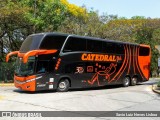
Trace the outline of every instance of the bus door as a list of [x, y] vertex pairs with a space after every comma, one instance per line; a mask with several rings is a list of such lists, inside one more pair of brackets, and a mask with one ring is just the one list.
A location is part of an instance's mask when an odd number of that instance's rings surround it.
[[51, 72], [52, 72], [54, 67], [53, 62], [54, 61], [46, 60], [37, 60], [36, 71], [37, 77], [38, 79], [36, 81], [36, 86], [37, 90], [46, 90], [51, 89], [49, 90], [53, 89], [53, 84], [54, 80], [53, 76]]

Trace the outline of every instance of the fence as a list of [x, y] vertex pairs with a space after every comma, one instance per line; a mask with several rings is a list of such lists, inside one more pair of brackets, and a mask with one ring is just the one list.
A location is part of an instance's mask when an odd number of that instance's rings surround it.
[[15, 63], [13, 62], [8, 63], [0, 62], [0, 83], [9, 83], [13, 82], [13, 78], [14, 74]]

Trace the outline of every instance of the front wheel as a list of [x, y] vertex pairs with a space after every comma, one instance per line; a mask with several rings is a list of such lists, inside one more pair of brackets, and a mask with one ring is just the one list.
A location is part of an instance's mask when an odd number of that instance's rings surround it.
[[125, 77], [123, 80], [123, 85], [124, 87], [128, 87], [130, 83], [130, 78], [129, 77]]
[[58, 84], [57, 91], [60, 92], [64, 92], [68, 91], [70, 84], [68, 79], [64, 79], [60, 80], [60, 82]]

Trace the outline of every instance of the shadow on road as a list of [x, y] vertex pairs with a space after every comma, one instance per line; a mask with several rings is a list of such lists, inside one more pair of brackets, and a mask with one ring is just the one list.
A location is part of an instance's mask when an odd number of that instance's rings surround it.
[[[96, 91], [94, 90], [98, 91], [98, 90], [113, 89], [124, 88], [126, 88], [121, 85], [106, 85], [108, 86], [97, 87], [85, 88], [81, 88], [71, 89], [67, 92], [72, 92], [85, 91], [83, 92], [88, 91], [94, 91], [92, 90]], [[56, 92], [56, 90], [49, 90], [37, 91], [33, 92], [29, 91], [24, 91], [19, 89], [16, 89], [12, 91], [15, 92], [22, 94], [36, 94], [51, 93], [60, 93], [60, 92]], [[145, 85], [143, 84], [137, 84], [138, 86], [141, 85]], [[63, 93], [68, 93], [66, 92], [61, 92]]]
[[[122, 87], [122, 85], [109, 85], [107, 86], [98, 87], [84, 88], [75, 88], [77, 89], [73, 88], [75, 89], [70, 89], [68, 92], [85, 91], [99, 90], [110, 89], [114, 89]], [[24, 91], [19, 89], [15, 89], [14, 91], [13, 89], [13, 92], [17, 92], [21, 94], [34, 94], [49, 93], [54, 93], [57, 91], [55, 90], [45, 90], [32, 92], [30, 91]]]
[[[81, 88], [71, 89], [67, 92], [71, 92], [86, 91], [90, 91], [95, 90], [93, 91], [97, 90], [95, 91], [99, 90], [110, 89], [115, 89], [122, 88], [122, 85], [109, 85], [105, 86], [97, 87], [85, 88]], [[18, 89], [16, 89], [12, 91], [17, 92], [21, 94], [37, 94], [50, 93], [54, 93], [57, 91], [55, 90], [46, 90], [33, 92], [25, 91]], [[141, 83], [138, 83], [137, 86], [146, 85], [152, 85], [157, 83], [159, 81], [153, 80], [149, 80], [149, 81]]]
[[37, 91], [34, 92], [30, 91], [24, 91], [19, 89], [16, 89], [12, 91], [15, 92], [22, 94], [34, 94], [47, 93], [52, 93], [57, 92], [55, 90], [49, 91], [50, 90]]

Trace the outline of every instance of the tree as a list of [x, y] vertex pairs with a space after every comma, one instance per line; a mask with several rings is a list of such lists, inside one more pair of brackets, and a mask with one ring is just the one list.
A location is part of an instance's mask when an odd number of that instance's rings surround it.
[[58, 31], [67, 33], [74, 34], [85, 35], [86, 22], [89, 17], [87, 16], [89, 16], [87, 10], [83, 5], [83, 7], [79, 7], [73, 4], [68, 3], [67, 0], [61, 0], [64, 5], [66, 5], [67, 9], [67, 15], [64, 17], [66, 18], [62, 24], [60, 26], [58, 30]]
[[1, 2], [0, 9], [0, 48], [1, 56], [0, 54], [1, 62], [4, 57], [5, 52], [9, 52], [10, 51], [19, 49], [21, 43], [20, 38], [21, 38], [25, 37], [21, 34], [25, 31], [26, 32], [29, 27], [30, 27], [28, 22], [26, 18], [24, 17], [24, 13], [29, 9], [26, 7], [22, 7], [21, 4], [16, 1], [12, 0], [5, 0]]
[[78, 18], [84, 15], [85, 9], [84, 9], [73, 4], [69, 4], [67, 0], [29, 0], [23, 1], [25, 0], [19, 0], [23, 5], [24, 6], [30, 7], [30, 10], [26, 13], [26, 17], [33, 23], [33, 33], [44, 32], [46, 32], [57, 31], [59, 27], [68, 17], [73, 16]]
[[66, 12], [66, 7], [59, 1], [61, 0], [29, 0], [23, 1], [25, 0], [19, 0], [23, 7], [29, 7], [30, 9], [25, 14], [26, 18], [33, 24], [32, 33], [42, 32], [48, 32], [52, 31], [57, 30], [58, 26], [64, 21]]
[[151, 54], [152, 52], [151, 59], [151, 70], [152, 72], [157, 70], [158, 64], [157, 66], [158, 61], [159, 53], [157, 49], [155, 49], [155, 45], [157, 45], [159, 41], [155, 41], [157, 40], [152, 36], [156, 33], [153, 32], [156, 31], [152, 28], [148, 27], [143, 27], [145, 28], [139, 28], [141, 29], [137, 30], [137, 34], [136, 35], [137, 39], [136, 42], [140, 44], [146, 44], [151, 46]]
[[15, 0], [5, 0], [1, 2], [0, 9], [0, 59], [4, 58], [4, 54], [9, 52], [12, 51], [19, 50], [20, 46], [25, 38], [30, 34], [40, 32], [46, 32], [57, 31], [58, 29], [67, 18], [72, 17], [79, 19], [85, 15], [85, 9], [72, 4], [70, 4], [65, 0]]

